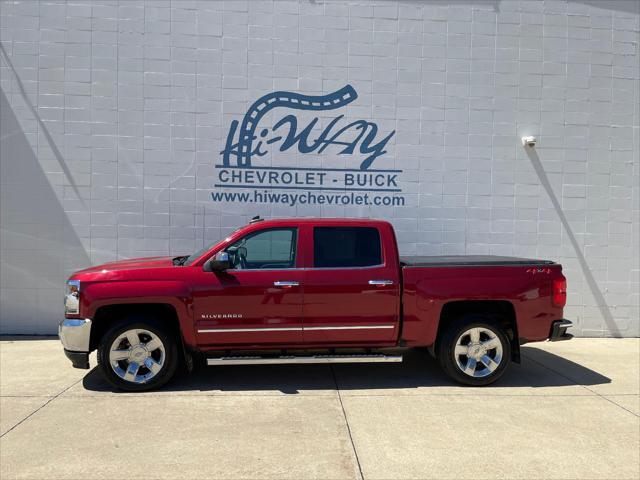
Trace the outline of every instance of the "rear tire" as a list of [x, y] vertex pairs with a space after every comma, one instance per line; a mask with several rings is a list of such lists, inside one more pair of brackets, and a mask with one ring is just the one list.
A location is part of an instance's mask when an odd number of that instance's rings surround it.
[[123, 391], [145, 391], [158, 388], [167, 383], [175, 374], [179, 357], [177, 342], [164, 326], [153, 320], [138, 317], [127, 319], [117, 323], [104, 334], [99, 343], [97, 355], [98, 365], [104, 378], [112, 386]]
[[496, 382], [505, 372], [511, 359], [511, 347], [509, 339], [506, 333], [499, 323], [490, 317], [479, 315], [469, 315], [453, 321], [440, 337], [436, 350], [438, 361], [447, 375], [457, 382], [465, 385], [476, 386], [484, 386]]

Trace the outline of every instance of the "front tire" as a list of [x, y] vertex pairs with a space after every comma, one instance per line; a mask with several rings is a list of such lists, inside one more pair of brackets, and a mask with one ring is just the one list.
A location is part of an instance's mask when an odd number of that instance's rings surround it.
[[107, 331], [100, 341], [97, 354], [98, 364], [105, 380], [112, 386], [118, 389], [128, 391], [145, 391], [158, 388], [165, 384], [174, 376], [178, 362], [178, 347], [175, 339], [168, 333], [166, 329], [151, 320], [141, 319], [128, 319], [117, 324]]
[[511, 346], [508, 336], [500, 324], [489, 317], [474, 315], [455, 320], [444, 333], [438, 343], [437, 350], [437, 358], [445, 373], [458, 383], [473, 386], [484, 386], [496, 382], [505, 372], [511, 357]]

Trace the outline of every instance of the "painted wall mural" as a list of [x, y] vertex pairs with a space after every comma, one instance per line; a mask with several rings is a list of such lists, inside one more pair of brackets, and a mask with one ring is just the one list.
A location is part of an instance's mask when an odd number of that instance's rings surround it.
[[[380, 133], [377, 123], [363, 119], [347, 122], [344, 114], [337, 115], [321, 128], [319, 116], [314, 117], [306, 124], [289, 110], [316, 111], [338, 110], [346, 107], [358, 98], [355, 88], [349, 84], [331, 94], [314, 96], [285, 91], [277, 91], [262, 96], [251, 105], [241, 121], [233, 120], [228, 131], [225, 148], [221, 151], [222, 163], [216, 165], [218, 181], [212, 194], [213, 202], [281, 203], [292, 206], [299, 204], [358, 205], [404, 205], [404, 196], [394, 195], [403, 191], [398, 185], [398, 177], [403, 171], [396, 169], [378, 169], [373, 167], [374, 161], [387, 153], [386, 146], [396, 132]], [[353, 157], [353, 167], [331, 168], [305, 165], [300, 167], [265, 165], [259, 160], [268, 154], [270, 149], [282, 152], [293, 151], [310, 156], [309, 165], [317, 164], [325, 151]], [[270, 128], [261, 122], [265, 115], [276, 108], [283, 108], [283, 116], [277, 119]], [[252, 193], [224, 192], [228, 189], [252, 190]]]

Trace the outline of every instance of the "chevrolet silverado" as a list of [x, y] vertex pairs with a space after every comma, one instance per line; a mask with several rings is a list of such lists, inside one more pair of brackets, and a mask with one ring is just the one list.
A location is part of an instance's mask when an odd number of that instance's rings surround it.
[[212, 365], [299, 363], [401, 362], [405, 349], [425, 346], [454, 381], [475, 386], [487, 385], [502, 377], [510, 361], [520, 362], [520, 345], [527, 342], [570, 339], [570, 322], [562, 318], [566, 298], [566, 284], [561, 265], [551, 261], [491, 256], [400, 257], [394, 231], [389, 222], [365, 219], [302, 219], [264, 220], [257, 218], [225, 239], [189, 255], [125, 260], [95, 266], [75, 273], [67, 282], [65, 317], [58, 328], [64, 350], [74, 367], [89, 369], [89, 353], [97, 349], [97, 363], [106, 380], [116, 388], [135, 392], [160, 387], [172, 378], [180, 364], [190, 371], [195, 361]]

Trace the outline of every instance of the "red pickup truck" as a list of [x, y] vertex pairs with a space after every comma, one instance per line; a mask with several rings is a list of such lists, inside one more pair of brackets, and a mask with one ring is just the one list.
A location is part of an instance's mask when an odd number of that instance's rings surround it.
[[138, 391], [159, 387], [171, 379], [180, 364], [191, 370], [195, 360], [211, 365], [302, 363], [400, 362], [405, 348], [428, 347], [450, 378], [467, 385], [488, 385], [502, 376], [511, 360], [520, 362], [520, 345], [533, 341], [569, 339], [571, 322], [563, 319], [567, 284], [560, 265], [551, 261], [491, 256], [399, 257], [394, 229], [388, 222], [368, 219], [291, 219], [263, 221], [257, 218], [223, 240], [188, 256], [124, 260], [93, 267], [75, 273], [68, 281], [65, 302], [65, 317], [58, 330], [67, 356], [75, 367], [89, 369], [88, 354], [97, 348], [97, 362], [107, 382], [120, 389]]

